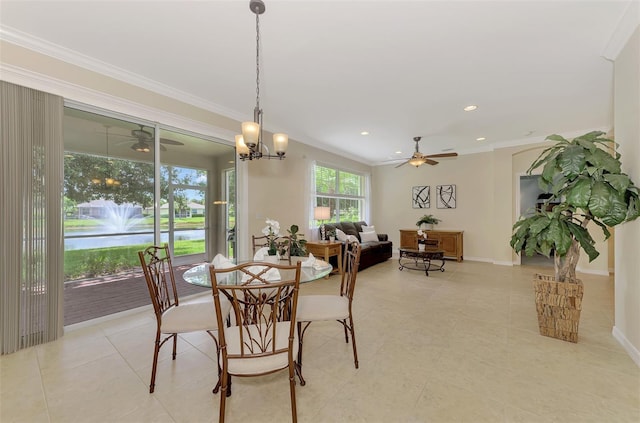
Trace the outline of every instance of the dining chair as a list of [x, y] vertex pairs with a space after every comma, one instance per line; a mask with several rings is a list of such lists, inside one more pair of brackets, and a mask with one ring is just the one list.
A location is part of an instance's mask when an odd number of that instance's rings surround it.
[[[171, 257], [168, 244], [161, 246], [149, 246], [138, 254], [154, 309], [157, 326], [154, 348], [154, 353], [150, 387], [149, 393], [154, 393], [158, 358], [160, 348], [169, 340], [173, 340], [172, 360], [176, 360], [177, 334], [182, 333], [205, 331], [213, 340], [216, 346], [216, 351], [219, 356], [219, 347], [215, 333], [218, 328], [218, 322], [211, 301], [188, 303], [180, 303], [177, 292]], [[220, 301], [221, 313], [228, 315], [230, 307], [229, 301]], [[217, 393], [220, 385], [219, 378], [212, 392]]]
[[352, 307], [361, 251], [361, 246], [359, 242], [353, 242], [346, 245], [344, 254], [343, 271], [339, 295], [300, 295], [298, 302], [297, 321], [298, 339], [299, 345], [296, 371], [303, 387], [306, 383], [302, 375], [302, 360], [303, 338], [306, 331], [313, 321], [328, 321], [335, 320], [343, 325], [345, 336], [345, 341], [349, 343], [349, 332], [351, 336], [355, 368], [359, 368], [358, 361]]
[[[290, 266], [292, 264], [290, 251], [289, 247], [291, 244], [291, 239], [288, 235], [286, 236], [278, 236], [275, 240], [277, 250], [281, 257], [281, 259], [287, 259]], [[256, 252], [261, 248], [269, 246], [269, 238], [266, 236], [258, 236], [252, 235], [253, 256], [255, 256]]]
[[[295, 322], [301, 270], [301, 263], [292, 266], [260, 262], [248, 262], [230, 268], [220, 269], [210, 266], [212, 290], [218, 325], [225, 328], [219, 332], [221, 379], [219, 422], [224, 422], [226, 398], [230, 389], [231, 376], [249, 377], [263, 375], [286, 369], [289, 371], [289, 378], [292, 418], [293, 422], [297, 421], [295, 390], [295, 376], [296, 366], [294, 358], [298, 347]], [[221, 305], [224, 298], [231, 304], [229, 319], [221, 312]], [[236, 283], [218, 283], [224, 277]], [[232, 323], [226, 327], [225, 322]]]

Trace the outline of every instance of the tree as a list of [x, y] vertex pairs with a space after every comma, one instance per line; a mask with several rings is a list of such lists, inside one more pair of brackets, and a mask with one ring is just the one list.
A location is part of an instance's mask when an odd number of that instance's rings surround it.
[[594, 246], [595, 242], [586, 227], [591, 221], [601, 228], [606, 239], [610, 236], [609, 228], [640, 217], [640, 194], [638, 189], [627, 175], [621, 171], [620, 154], [615, 151], [616, 144], [611, 140], [603, 137], [604, 132], [594, 131], [569, 141], [558, 135], [550, 135], [547, 139], [557, 141], [555, 145], [544, 150], [528, 170], [529, 174], [538, 167], [543, 167], [540, 183], [542, 188], [552, 194], [545, 203], [558, 203], [551, 211], [539, 210], [532, 216], [521, 218], [514, 226], [510, 245], [518, 253], [523, 251], [530, 256], [537, 252], [548, 257], [553, 253], [555, 261], [555, 280], [559, 282], [574, 278], [581, 247], [587, 253], [590, 262], [600, 255]]
[[[127, 203], [139, 204], [144, 208], [152, 206], [154, 197], [153, 181], [154, 179], [153, 164], [126, 160], [122, 160], [76, 153], [66, 153], [64, 164], [64, 197], [76, 203], [81, 203], [97, 199], [111, 200], [118, 204]], [[108, 177], [113, 178], [118, 181], [119, 185], [107, 185], [104, 179]]]

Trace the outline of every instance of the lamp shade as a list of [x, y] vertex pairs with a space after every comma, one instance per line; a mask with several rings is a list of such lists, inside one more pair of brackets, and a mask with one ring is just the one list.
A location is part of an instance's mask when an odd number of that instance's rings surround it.
[[288, 144], [288, 137], [286, 134], [282, 133], [277, 133], [273, 135], [274, 148], [276, 153], [280, 153], [284, 154], [286, 151]]
[[242, 122], [242, 135], [245, 143], [247, 147], [252, 148], [256, 146], [259, 139], [260, 125], [256, 122], [248, 121], [250, 122]]
[[317, 220], [328, 220], [330, 217], [330, 208], [328, 207], [315, 207], [314, 210], [314, 219]]
[[237, 153], [241, 155], [248, 155], [249, 153], [249, 149], [245, 143], [243, 137], [243, 135], [236, 135], [235, 137], [236, 147]]

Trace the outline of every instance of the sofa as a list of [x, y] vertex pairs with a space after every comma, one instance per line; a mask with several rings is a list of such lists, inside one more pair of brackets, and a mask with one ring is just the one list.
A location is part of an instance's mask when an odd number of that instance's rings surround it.
[[383, 262], [392, 257], [392, 243], [388, 238], [388, 234], [377, 234], [378, 241], [361, 242], [360, 232], [363, 232], [362, 226], [367, 226], [367, 223], [363, 221], [357, 222], [342, 222], [325, 224], [325, 233], [329, 233], [333, 229], [339, 229], [347, 235], [354, 235], [361, 243], [362, 249], [360, 259], [359, 270], [362, 270], [378, 263]]

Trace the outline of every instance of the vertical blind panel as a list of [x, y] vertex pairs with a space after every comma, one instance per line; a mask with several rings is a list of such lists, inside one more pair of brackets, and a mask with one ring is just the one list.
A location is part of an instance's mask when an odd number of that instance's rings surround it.
[[3, 354], [53, 340], [62, 334], [63, 266], [62, 230], [61, 212], [63, 147], [63, 102], [61, 97], [2, 82], [0, 116], [3, 122], [1, 134], [3, 174], [4, 180], [11, 183], [2, 184], [2, 247], [1, 262], [2, 272], [0, 305], [2, 318], [0, 339]]

